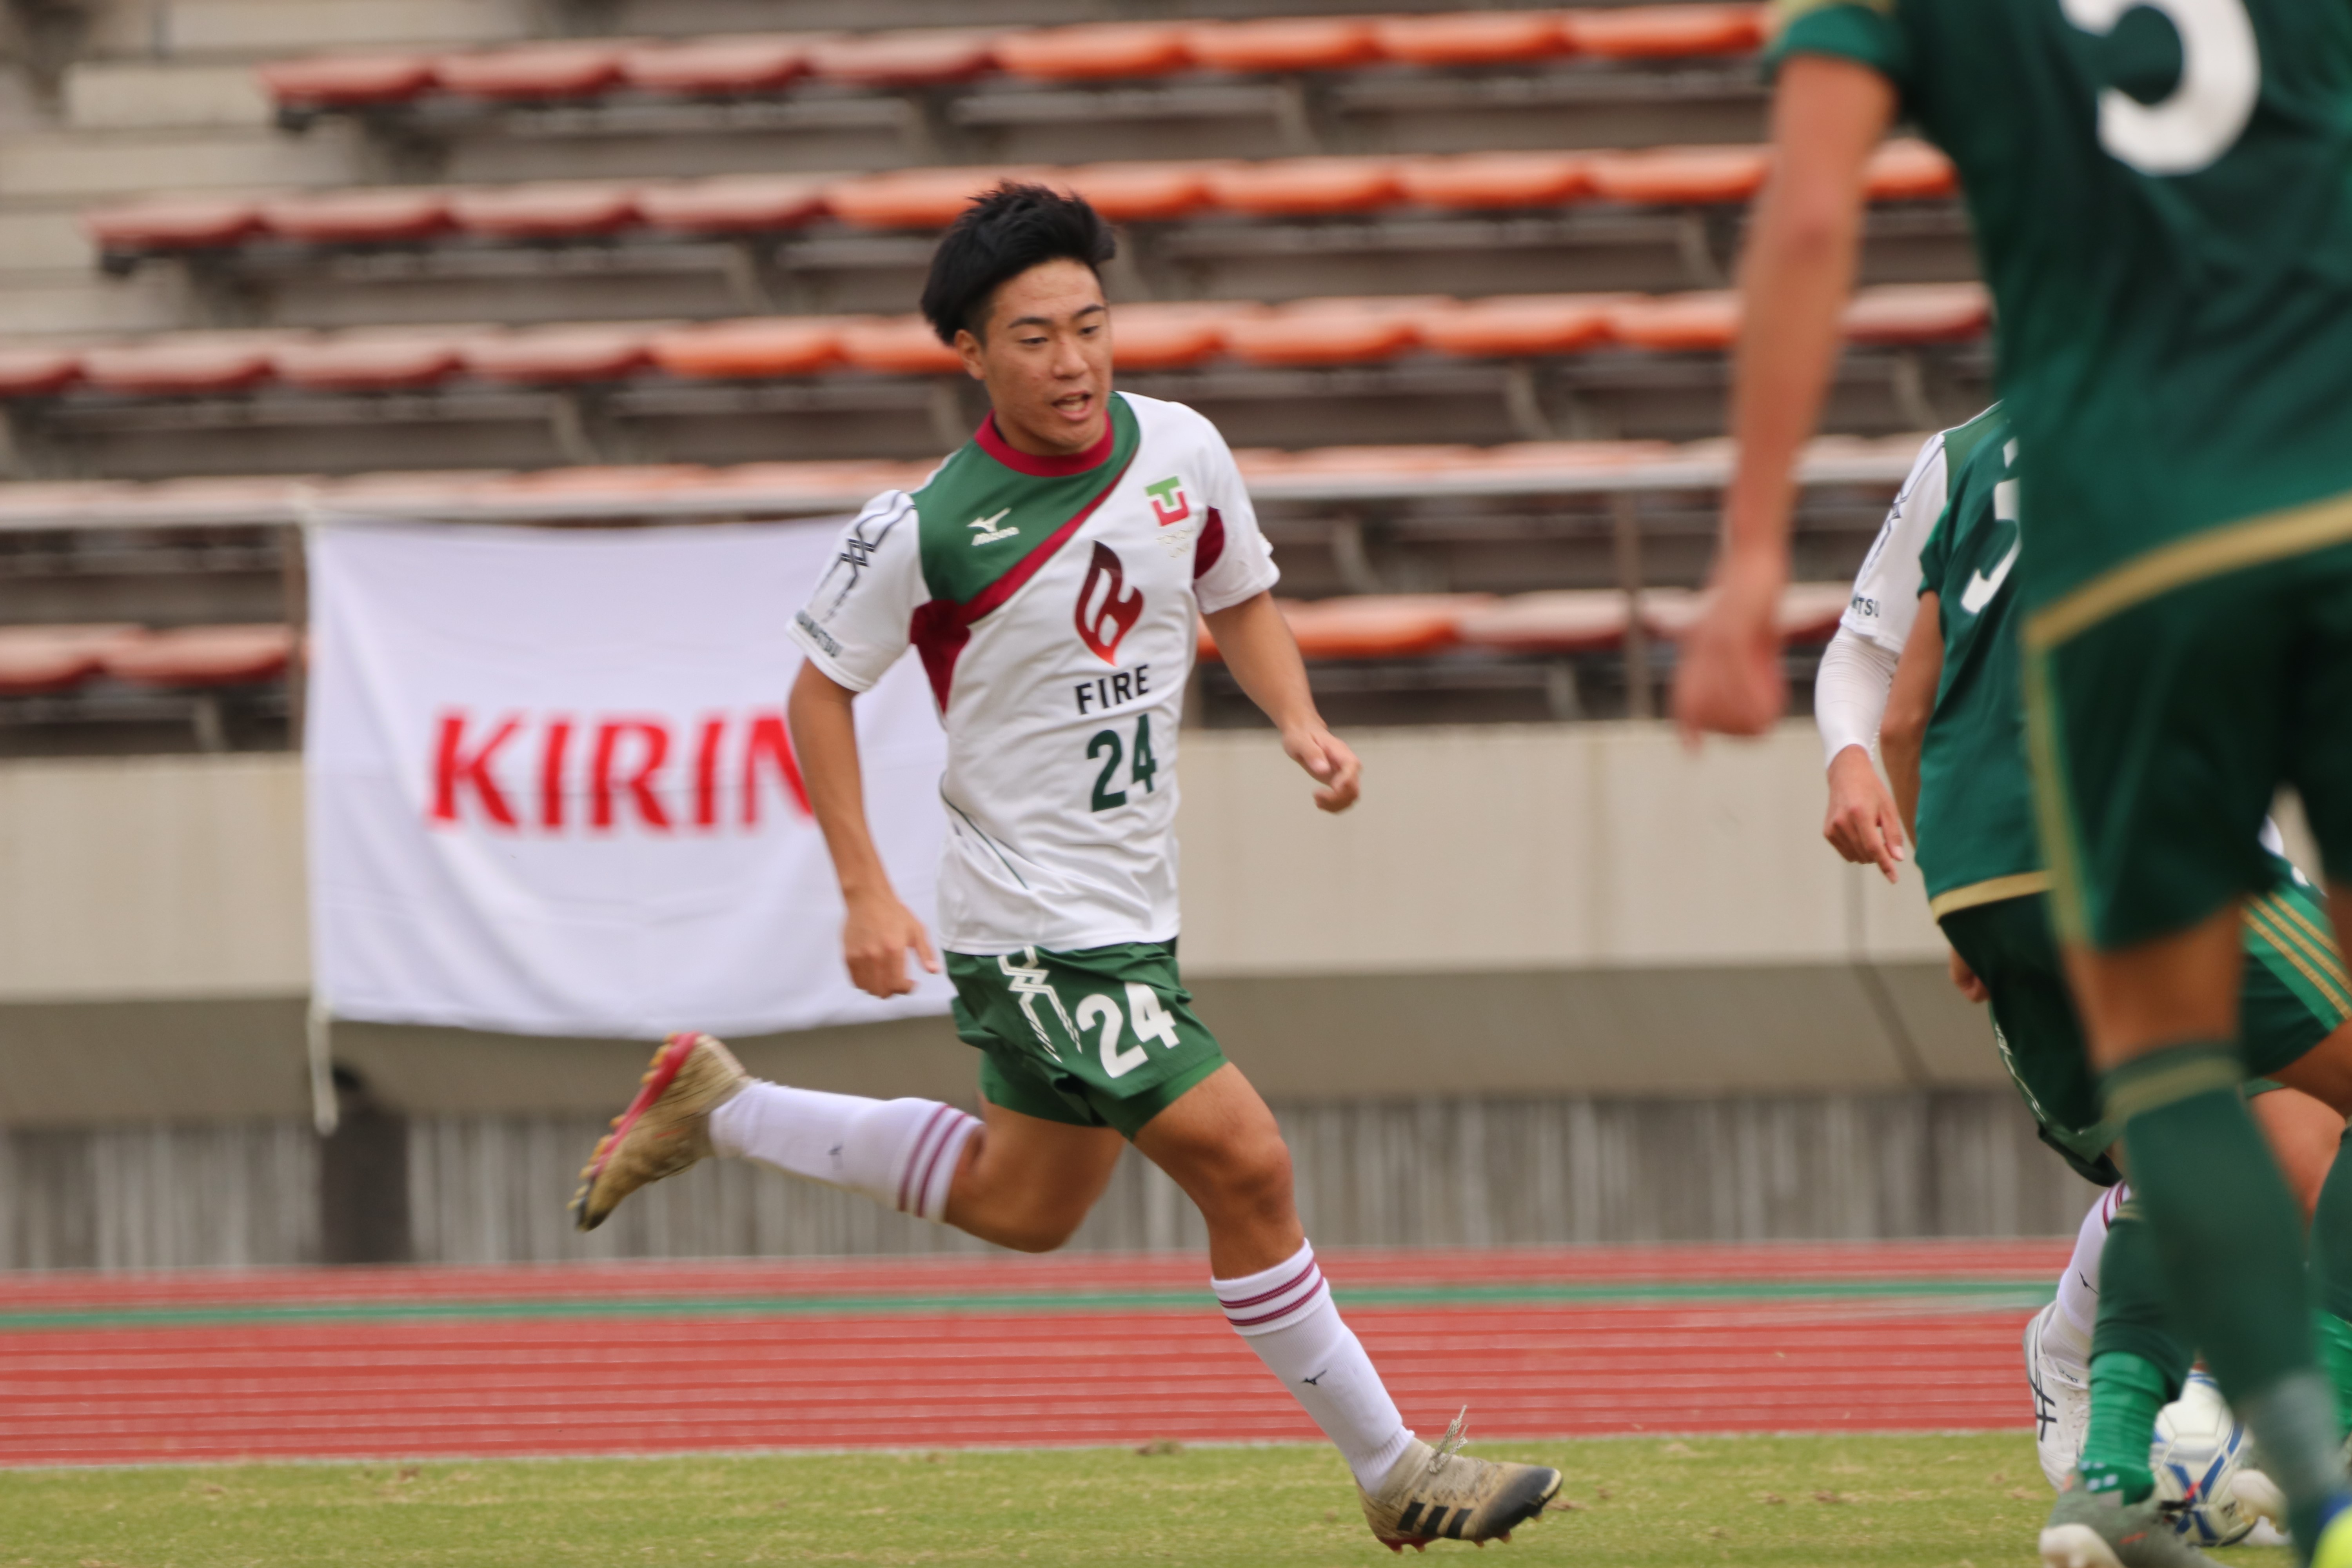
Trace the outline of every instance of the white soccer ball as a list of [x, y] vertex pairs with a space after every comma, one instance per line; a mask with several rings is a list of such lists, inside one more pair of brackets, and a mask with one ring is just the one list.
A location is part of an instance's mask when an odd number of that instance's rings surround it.
[[2260, 1516], [2239, 1498], [2234, 1483], [2248, 1459], [2250, 1446], [2242, 1426], [2231, 1415], [2211, 1378], [2201, 1371], [2191, 1373], [2179, 1398], [2158, 1413], [2150, 1456], [2158, 1497], [2179, 1536], [2200, 1548], [2233, 1544], [2252, 1532]]

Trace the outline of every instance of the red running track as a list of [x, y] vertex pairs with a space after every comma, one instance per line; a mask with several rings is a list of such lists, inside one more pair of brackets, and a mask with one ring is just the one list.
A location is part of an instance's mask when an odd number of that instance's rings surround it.
[[[1209, 1305], [1196, 1257], [1047, 1260], [837, 1260], [825, 1263], [30, 1277], [0, 1283], [0, 1465], [207, 1459], [674, 1452], [737, 1448], [989, 1446], [1313, 1438], [1314, 1429]], [[2026, 1293], [2049, 1286], [2066, 1248], [2038, 1243], [1991, 1247], [1590, 1249], [1469, 1254], [1335, 1254], [1325, 1261], [1360, 1331], [1412, 1423], [1435, 1429], [1467, 1403], [1475, 1433], [1491, 1437], [1654, 1432], [2018, 1428], [2031, 1422], [2018, 1352]], [[1373, 1305], [1381, 1286], [1407, 1300]]]

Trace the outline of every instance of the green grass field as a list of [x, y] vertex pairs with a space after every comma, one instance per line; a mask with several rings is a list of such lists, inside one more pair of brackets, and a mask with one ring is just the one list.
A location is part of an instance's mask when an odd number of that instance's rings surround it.
[[[1201, 1565], [1204, 1568], [1326, 1568], [1397, 1561], [1366, 1533], [1344, 1470], [1327, 1448], [1288, 1446], [1142, 1454], [1124, 1449], [721, 1457], [627, 1460], [283, 1465], [0, 1474], [0, 1563], [60, 1568], [290, 1568], [314, 1564], [499, 1568], [725, 1563]], [[1867, 1436], [1500, 1442], [1477, 1451], [1560, 1465], [1567, 1505], [1479, 1559], [1507, 1568], [1566, 1563], [2008, 1568], [2027, 1565], [2050, 1496], [2024, 1435]], [[2234, 1563], [2284, 1568], [2286, 1552], [2247, 1549], [2222, 1554]], [[1431, 1556], [1470, 1552], [1447, 1542]]]

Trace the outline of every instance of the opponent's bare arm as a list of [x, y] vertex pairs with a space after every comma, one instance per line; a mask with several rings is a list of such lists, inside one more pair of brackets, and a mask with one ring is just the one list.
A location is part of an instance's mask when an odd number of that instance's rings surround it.
[[915, 986], [905, 963], [911, 948], [925, 970], [937, 973], [940, 966], [921, 921], [897, 897], [869, 833], [862, 790], [862, 772], [853, 710], [856, 693], [822, 674], [814, 664], [804, 664], [789, 697], [788, 714], [793, 743], [808, 789], [811, 806], [825, 839], [845, 900], [844, 952], [852, 982], [867, 994], [885, 998], [911, 992]]
[[1943, 652], [1938, 595], [1931, 591], [1920, 595], [1918, 614], [1897, 664], [1880, 731], [1880, 748], [1902, 820], [1916, 841], [1922, 747], [1941, 677]]
[[1314, 800], [1319, 808], [1331, 814], [1347, 810], [1358, 799], [1360, 765], [1353, 752], [1328, 730], [1316, 709], [1300, 653], [1269, 592], [1261, 592], [1238, 604], [1204, 616], [1221, 657], [1244, 690], [1277, 727], [1286, 752], [1318, 783]]
[[1685, 644], [1675, 685], [1675, 716], [1688, 740], [1706, 731], [1759, 735], [1778, 719], [1787, 704], [1774, 616], [1787, 577], [1794, 461], [1812, 431], [1840, 345], [1840, 316], [1851, 289], [1864, 199], [1864, 166], [1892, 118], [1895, 98], [1885, 78], [1856, 63], [1801, 54], [1782, 66], [1773, 108], [1773, 172], [1759, 201], [1741, 270], [1743, 321], [1734, 375], [1732, 426], [1739, 458], [1726, 500], [1713, 606]]

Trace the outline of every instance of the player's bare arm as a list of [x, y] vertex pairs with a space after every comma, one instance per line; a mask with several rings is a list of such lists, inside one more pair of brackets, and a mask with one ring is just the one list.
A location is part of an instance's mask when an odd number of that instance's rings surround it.
[[1324, 812], [1346, 811], [1358, 799], [1360, 763], [1350, 749], [1328, 730], [1316, 708], [1300, 653], [1269, 592], [1262, 592], [1246, 600], [1204, 616], [1223, 658], [1244, 691], [1278, 728], [1286, 752], [1317, 781], [1316, 804]]
[[937, 973], [940, 966], [922, 921], [898, 897], [872, 839], [865, 811], [861, 769], [853, 710], [856, 693], [825, 676], [812, 664], [803, 666], [789, 698], [789, 722], [813, 809], [826, 843], [845, 900], [843, 950], [853, 984], [872, 995], [889, 998], [915, 988], [905, 958], [910, 948], [926, 972]]
[[1854, 275], [1867, 160], [1890, 122], [1895, 99], [1885, 78], [1858, 65], [1807, 55], [1788, 61], [1781, 73], [1773, 109], [1773, 171], [1758, 205], [1741, 270], [1743, 323], [1734, 375], [1732, 425], [1739, 458], [1726, 500], [1713, 605], [1685, 645], [1675, 683], [1675, 717], [1687, 738], [1706, 732], [1759, 735], [1778, 719], [1787, 704], [1774, 616], [1787, 578], [1792, 466], [1812, 431], [1840, 344], [1839, 319]]
[[1918, 616], [1898, 661], [1880, 731], [1880, 747], [1901, 820], [1916, 837], [1920, 791], [1922, 750], [1941, 676], [1944, 652], [1937, 595], [1931, 591], [1920, 595]]

